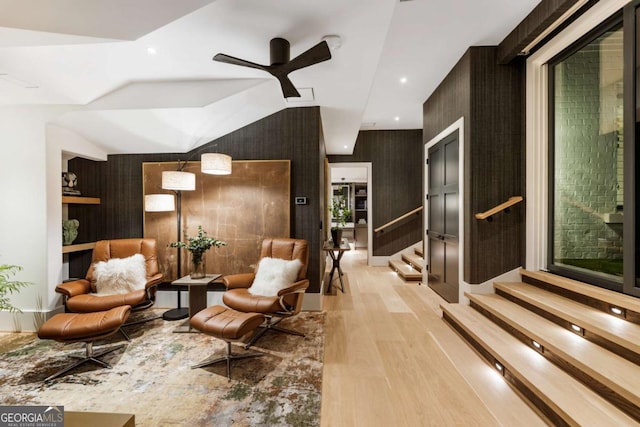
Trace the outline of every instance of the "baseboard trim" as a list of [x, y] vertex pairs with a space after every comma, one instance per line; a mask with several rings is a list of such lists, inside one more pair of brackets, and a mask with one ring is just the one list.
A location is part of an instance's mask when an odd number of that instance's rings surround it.
[[370, 259], [370, 265], [375, 266], [386, 266], [388, 265], [391, 258], [390, 256], [371, 256]]
[[472, 284], [462, 281], [460, 282], [459, 295], [459, 302], [463, 304], [469, 305], [469, 299], [463, 294], [466, 292], [473, 294], [489, 294], [494, 293], [493, 283], [496, 281], [501, 282], [517, 282], [521, 281], [520, 271], [522, 267], [518, 267], [512, 270], [495, 277], [487, 281], [477, 284]]
[[16, 313], [5, 311], [0, 312], [0, 332], [36, 332], [43, 323], [55, 315], [64, 312], [64, 306], [60, 306], [48, 311], [42, 310], [25, 310]]
[[323, 295], [320, 293], [306, 293], [303, 300], [302, 311], [322, 311], [323, 301]]

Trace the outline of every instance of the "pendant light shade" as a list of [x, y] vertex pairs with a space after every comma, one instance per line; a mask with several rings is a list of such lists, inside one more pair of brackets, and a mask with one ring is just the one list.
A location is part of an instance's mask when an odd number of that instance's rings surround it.
[[217, 175], [227, 175], [231, 174], [232, 170], [232, 160], [231, 156], [223, 154], [217, 153], [204, 153], [201, 157], [201, 170], [203, 173]]
[[170, 190], [178, 190], [190, 191], [195, 190], [195, 175], [194, 173], [178, 171], [162, 171], [162, 188]]
[[151, 194], [149, 195], [145, 195], [144, 202], [145, 200], [145, 212], [160, 212], [175, 211], [175, 200], [174, 195], [170, 194]]

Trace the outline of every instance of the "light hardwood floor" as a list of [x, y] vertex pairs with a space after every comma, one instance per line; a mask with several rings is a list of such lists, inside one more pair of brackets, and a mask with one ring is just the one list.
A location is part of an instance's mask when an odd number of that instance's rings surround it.
[[403, 281], [387, 267], [370, 267], [366, 265], [366, 250], [345, 252], [342, 262], [346, 292], [324, 296], [324, 308], [326, 312], [324, 366], [321, 420], [321, 426], [536, 426], [546, 425], [531, 408], [522, 401], [497, 372], [482, 359], [442, 320], [439, 305], [443, 300], [425, 285]]

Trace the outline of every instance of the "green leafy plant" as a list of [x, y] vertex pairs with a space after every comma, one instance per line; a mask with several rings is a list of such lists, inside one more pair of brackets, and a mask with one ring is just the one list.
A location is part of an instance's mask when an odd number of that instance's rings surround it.
[[8, 295], [18, 292], [21, 288], [31, 285], [29, 282], [15, 281], [10, 281], [9, 278], [22, 270], [22, 267], [14, 265], [0, 265], [0, 311], [21, 312], [21, 310], [10, 304]]
[[185, 248], [191, 252], [192, 260], [193, 264], [200, 264], [202, 261], [202, 257], [206, 251], [213, 247], [226, 246], [226, 242], [207, 236], [206, 230], [203, 230], [202, 226], [198, 226], [198, 232], [196, 237], [190, 237], [187, 239], [187, 243], [181, 241], [168, 243], [170, 247]]
[[332, 217], [332, 219], [336, 222], [336, 226], [332, 227], [332, 229], [338, 229], [342, 228], [346, 225], [347, 219], [351, 216], [351, 212], [352, 213], [347, 204], [345, 196], [334, 196], [332, 202], [330, 209]]

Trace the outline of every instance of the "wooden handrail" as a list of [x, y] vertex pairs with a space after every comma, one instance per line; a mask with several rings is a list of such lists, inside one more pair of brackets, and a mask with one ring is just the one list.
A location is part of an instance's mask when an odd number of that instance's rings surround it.
[[524, 197], [520, 196], [512, 196], [507, 201], [488, 210], [484, 212], [475, 214], [475, 219], [482, 220], [486, 219], [491, 221], [493, 215], [502, 211], [508, 210], [512, 206], [522, 201]]
[[382, 231], [392, 225], [400, 221], [401, 221], [410, 216], [417, 213], [423, 209], [423, 206], [421, 206], [417, 208], [383, 225], [382, 226], [375, 229], [374, 230], [375, 233]]

